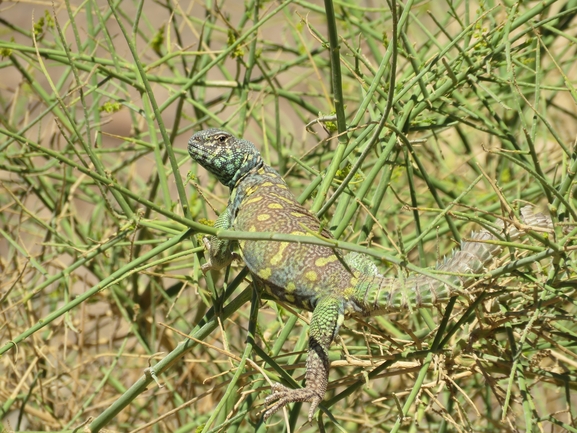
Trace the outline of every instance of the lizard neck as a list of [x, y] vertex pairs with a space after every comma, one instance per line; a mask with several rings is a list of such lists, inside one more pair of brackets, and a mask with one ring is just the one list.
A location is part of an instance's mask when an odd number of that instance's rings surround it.
[[243, 164], [235, 174], [228, 185], [230, 188], [231, 192], [236, 189], [238, 189], [241, 184], [251, 177], [257, 175], [258, 171], [264, 166], [264, 162], [259, 155], [256, 159], [252, 159], [250, 164]]

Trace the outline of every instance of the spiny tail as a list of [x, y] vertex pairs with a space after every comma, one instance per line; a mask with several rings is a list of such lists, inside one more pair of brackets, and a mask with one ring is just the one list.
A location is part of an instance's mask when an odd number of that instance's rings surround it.
[[[470, 285], [475, 281], [475, 277], [466, 274], [478, 274], [483, 272], [502, 251], [502, 247], [498, 245], [484, 242], [499, 239], [487, 230], [484, 229], [478, 232], [472, 232], [470, 240], [461, 242], [461, 249], [453, 252], [452, 256], [438, 266], [436, 270], [459, 275], [448, 275], [438, 274], [434, 276], [422, 275], [409, 276], [405, 279], [401, 278], [386, 278], [379, 275], [361, 276], [355, 295], [355, 304], [354, 309], [366, 315], [377, 315], [407, 309], [434, 306], [451, 298]], [[535, 214], [533, 206], [526, 206], [521, 209], [521, 215], [523, 223], [529, 226], [551, 231], [553, 227], [551, 218], [541, 213]], [[518, 239], [522, 233], [514, 226], [510, 225], [501, 230], [512, 240]]]

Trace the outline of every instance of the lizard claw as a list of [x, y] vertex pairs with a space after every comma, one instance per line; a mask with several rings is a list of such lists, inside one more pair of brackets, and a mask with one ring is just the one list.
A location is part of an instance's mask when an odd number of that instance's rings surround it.
[[296, 402], [310, 402], [311, 404], [308, 415], [308, 421], [312, 423], [313, 416], [323, 397], [318, 394], [315, 390], [307, 387], [299, 389], [292, 389], [280, 384], [276, 383], [271, 386], [272, 394], [265, 399], [265, 405], [267, 408], [263, 416], [265, 420], [289, 403]]

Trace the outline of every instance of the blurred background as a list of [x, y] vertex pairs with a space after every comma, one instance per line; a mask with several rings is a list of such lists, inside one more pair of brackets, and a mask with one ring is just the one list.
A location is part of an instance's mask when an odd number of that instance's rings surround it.
[[[324, 406], [332, 414], [305, 425], [308, 406], [295, 405], [287, 422], [280, 413], [267, 423], [277, 431], [387, 431], [575, 431], [577, 360], [573, 272], [575, 141], [577, 135], [576, 2], [417, 1], [391, 3], [371, 1], [141, 1], [0, 2], [0, 429], [26, 431], [110, 430], [115, 431], [265, 431], [259, 421], [270, 380], [279, 381], [281, 368], [300, 383], [304, 370], [308, 313], [297, 316], [283, 305], [251, 299], [249, 280], [236, 262], [229, 271], [203, 276], [199, 268], [203, 255], [200, 233], [214, 233], [212, 222], [225, 207], [230, 192], [190, 160], [185, 145], [194, 131], [217, 126], [253, 141], [303, 204], [317, 214], [337, 238], [361, 245], [385, 274], [405, 276], [407, 271], [388, 262], [390, 256], [423, 267], [434, 266], [474, 230], [503, 218], [515, 222], [519, 207], [530, 201], [553, 216], [557, 235], [534, 235], [528, 245], [508, 249], [493, 273], [453, 307], [400, 313], [360, 323], [349, 319], [331, 350], [331, 384]], [[132, 389], [147, 367], [164, 362], [158, 381]], [[513, 258], [524, 258], [526, 265], [512, 274], [498, 267]], [[245, 353], [248, 326], [256, 326], [255, 349]], [[257, 323], [249, 321], [251, 307], [260, 308]], [[339, 50], [331, 54], [329, 38], [339, 41]]]

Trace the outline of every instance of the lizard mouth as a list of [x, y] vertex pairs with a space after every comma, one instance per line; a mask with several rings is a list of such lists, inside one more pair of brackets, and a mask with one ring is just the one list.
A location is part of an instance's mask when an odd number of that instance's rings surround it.
[[203, 161], [207, 161], [210, 155], [203, 147], [200, 142], [191, 139], [188, 143], [188, 151], [192, 158], [198, 162]]
[[201, 150], [201, 148], [200, 144], [197, 140], [193, 140], [192, 137], [188, 142], [188, 148], [189, 152], [191, 149]]

